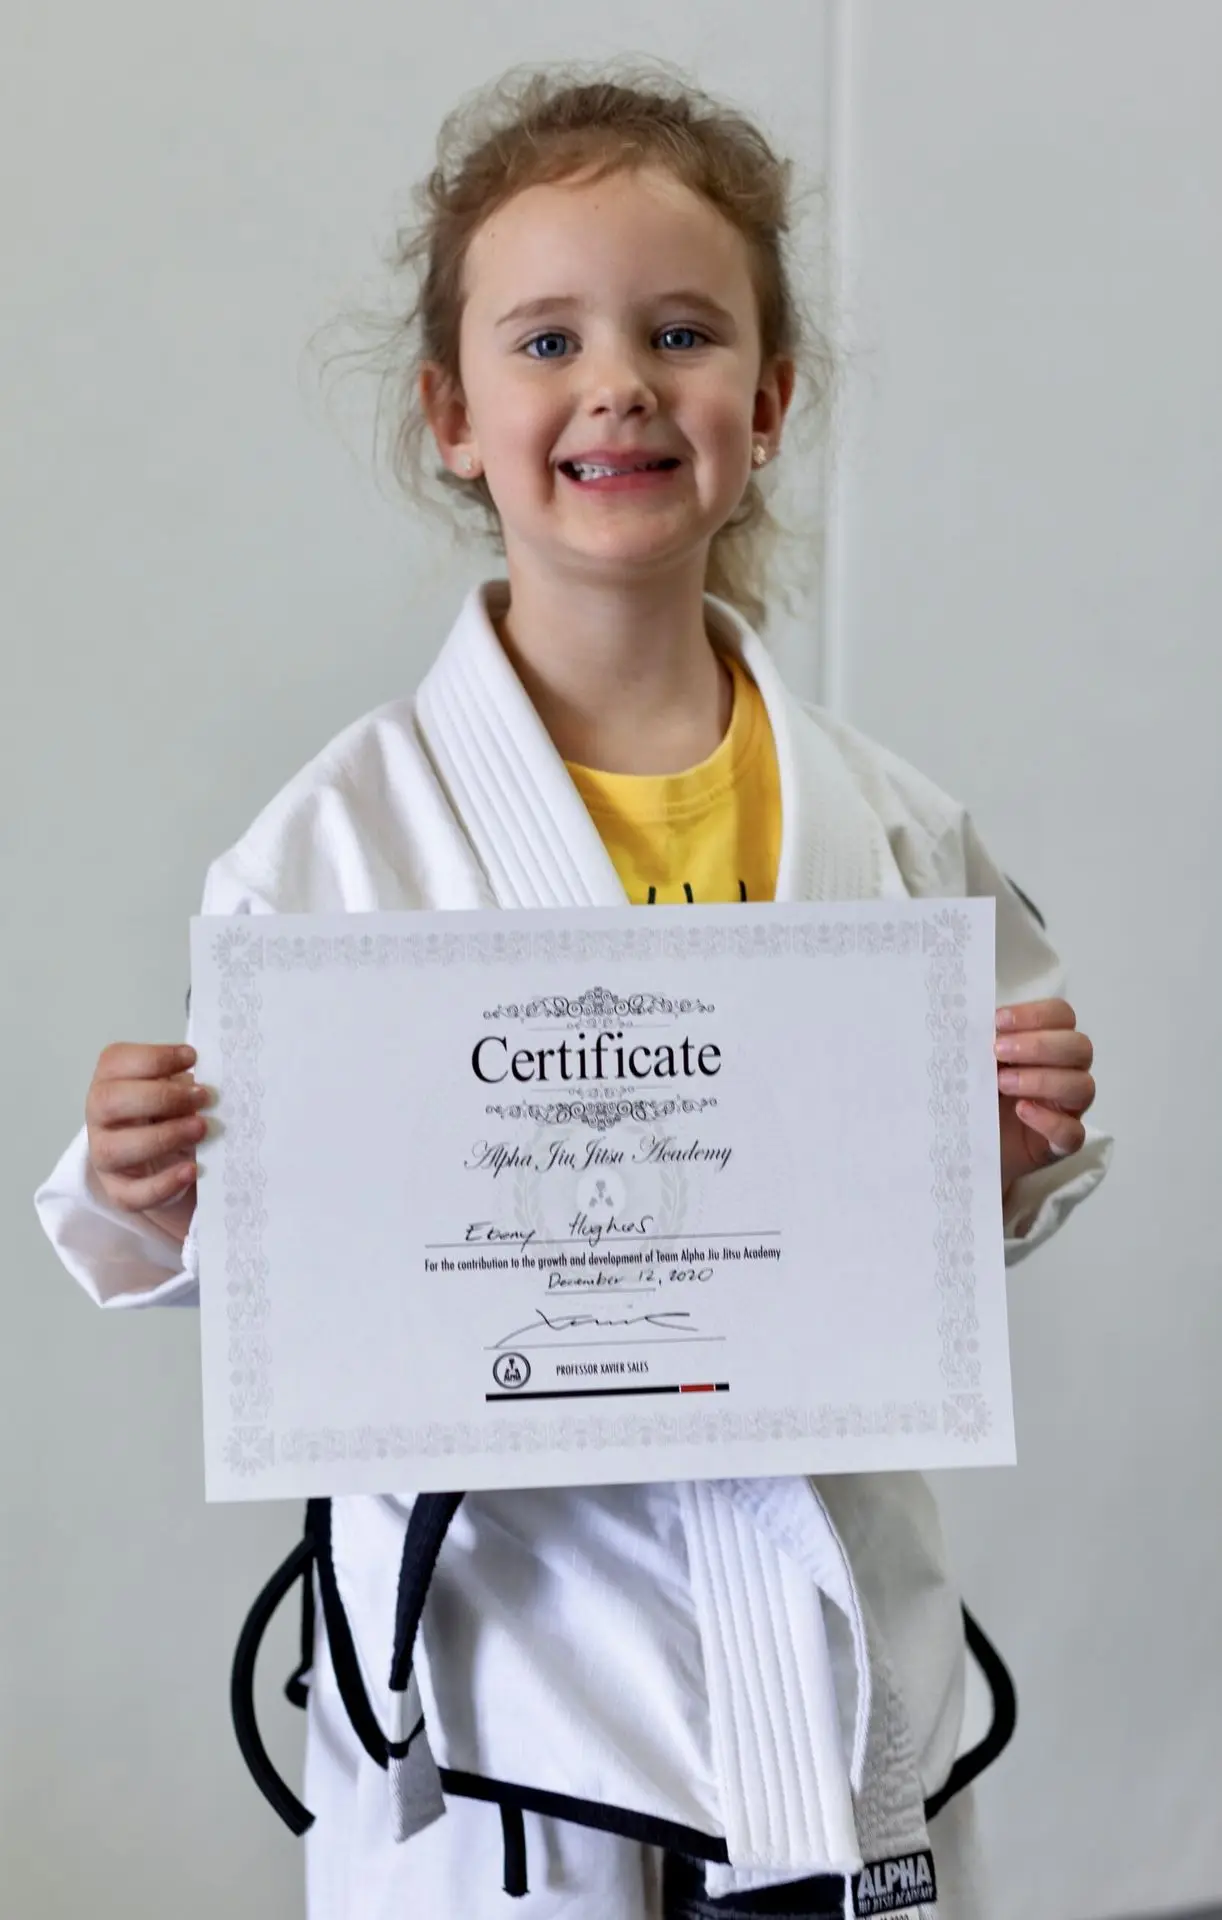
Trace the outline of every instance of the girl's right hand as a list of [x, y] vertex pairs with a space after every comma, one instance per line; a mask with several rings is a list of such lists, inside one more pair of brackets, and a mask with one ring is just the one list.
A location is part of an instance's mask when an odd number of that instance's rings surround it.
[[185, 1239], [195, 1208], [197, 1171], [194, 1150], [208, 1129], [200, 1110], [212, 1098], [209, 1089], [198, 1086], [191, 1071], [197, 1057], [190, 1046], [165, 1046], [119, 1043], [107, 1047], [100, 1056], [86, 1100], [86, 1117], [90, 1158], [106, 1197], [123, 1210], [142, 1213], [181, 1243]]

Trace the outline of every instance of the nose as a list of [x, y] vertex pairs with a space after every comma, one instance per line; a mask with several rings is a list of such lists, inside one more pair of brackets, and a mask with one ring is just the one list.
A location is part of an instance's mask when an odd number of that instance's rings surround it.
[[602, 416], [618, 419], [636, 416], [651, 417], [657, 410], [657, 397], [646, 371], [636, 353], [625, 347], [605, 349], [596, 355], [587, 353], [585, 368], [586, 375], [585, 408], [592, 418]]

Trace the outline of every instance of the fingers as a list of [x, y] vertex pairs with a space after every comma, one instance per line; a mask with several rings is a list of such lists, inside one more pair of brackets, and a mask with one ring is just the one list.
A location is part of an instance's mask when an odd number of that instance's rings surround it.
[[149, 1162], [161, 1162], [168, 1156], [189, 1160], [207, 1131], [207, 1121], [201, 1116], [195, 1114], [147, 1126], [129, 1126], [101, 1129], [91, 1144], [91, 1158], [100, 1175], [129, 1174], [136, 1170], [147, 1171]]
[[103, 1050], [95, 1070], [95, 1080], [159, 1079], [166, 1078], [185, 1071], [195, 1065], [197, 1057], [194, 1049], [186, 1045], [154, 1045], [130, 1043], [114, 1043]]
[[1000, 1092], [1023, 1101], [1036, 1102], [1074, 1114], [1086, 1113], [1096, 1097], [1096, 1087], [1093, 1077], [1088, 1073], [1071, 1069], [1032, 1067], [1019, 1069], [1007, 1067], [998, 1071], [997, 1082]]
[[139, 1175], [108, 1174], [98, 1175], [111, 1202], [129, 1211], [142, 1212], [165, 1205], [183, 1194], [197, 1179], [197, 1168], [192, 1160], [175, 1162], [155, 1173]]
[[1094, 1051], [1089, 1037], [1072, 1027], [1061, 1026], [1000, 1033], [995, 1040], [994, 1051], [998, 1060], [1015, 1065], [1038, 1065], [1067, 1068], [1086, 1069], [1093, 1065]]
[[209, 1090], [196, 1084], [191, 1073], [180, 1073], [169, 1078], [95, 1078], [86, 1101], [86, 1116], [91, 1131], [164, 1120], [197, 1112], [210, 1098]]
[[1072, 1006], [1063, 999], [1051, 999], [1040, 1001], [1012, 1004], [997, 1008], [996, 1025], [999, 1031], [1023, 1031], [1042, 1028], [1073, 1028], [1076, 1024], [1076, 1015]]
[[[144, 1212], [185, 1200], [197, 1178], [195, 1152], [209, 1126], [201, 1111], [212, 1099], [211, 1089], [197, 1085], [191, 1070], [198, 1056], [187, 1046], [155, 1046], [120, 1043], [106, 1048], [99, 1060], [85, 1104], [90, 1158], [102, 1188], [112, 1203], [132, 1212]], [[189, 1214], [189, 1204], [179, 1210]]]
[[1048, 1146], [1049, 1158], [1063, 1158], [1079, 1151], [1086, 1141], [1086, 1129], [1076, 1117], [1038, 1103], [1020, 1100], [1016, 1108], [1017, 1115], [1028, 1129], [1044, 1138]]
[[[1079, 1152], [1086, 1142], [1087, 1130], [1079, 1116], [1089, 1110], [1096, 1096], [1096, 1084], [1090, 1072], [1095, 1057], [1089, 1037], [1077, 1030], [1075, 1009], [1064, 999], [1049, 999], [1005, 1006], [997, 1010], [995, 1050], [999, 1094], [1015, 1101], [1013, 1112], [1024, 1130], [1022, 1151], [1033, 1168]], [[1003, 1178], [1005, 1173], [1006, 1111], [1003, 1107]]]

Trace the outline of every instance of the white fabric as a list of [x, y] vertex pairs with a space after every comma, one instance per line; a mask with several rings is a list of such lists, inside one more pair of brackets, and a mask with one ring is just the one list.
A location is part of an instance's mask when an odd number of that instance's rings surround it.
[[[784, 1860], [791, 1880], [827, 1870], [856, 1871], [861, 1864], [849, 1771], [851, 1756], [844, 1753], [831, 1656], [816, 1586], [805, 1568], [755, 1525], [751, 1514], [715, 1483], [687, 1483], [681, 1491], [711, 1723], [710, 1749], [716, 1776], [741, 1783], [739, 1792], [724, 1805], [729, 1858], [740, 1874], [715, 1865], [706, 1872], [707, 1889], [714, 1897], [742, 1887], [770, 1883], [778, 1860]], [[817, 1534], [823, 1533], [813, 1512], [807, 1525]], [[924, 1839], [919, 1793], [915, 1809]]]
[[[700, 1496], [676, 1487], [488, 1495], [465, 1502], [442, 1554], [421, 1631], [416, 1668], [432, 1747], [440, 1764], [557, 1788], [732, 1835], [732, 1869], [719, 1872], [719, 1891], [856, 1863], [865, 1834], [916, 1840], [920, 1796], [941, 1784], [953, 1759], [962, 1719], [962, 1630], [933, 1504], [919, 1475], [861, 1475], [806, 1481], [726, 1482]], [[623, 903], [623, 890], [595, 829], [497, 640], [492, 621], [502, 584], [474, 590], [415, 700], [395, 702], [351, 726], [292, 781], [207, 876], [206, 913]], [[982, 846], [964, 812], [901, 761], [786, 693], [761, 642], [727, 607], [710, 599], [707, 618], [760, 685], [777, 743], [783, 812], [779, 899], [992, 895], [997, 898], [999, 1000], [1033, 999], [1059, 990], [1059, 961]], [[382, 1920], [422, 1912], [584, 1914], [631, 1920], [651, 1910], [648, 1850], [547, 1822], [529, 1822], [531, 1895], [509, 1908], [501, 1891], [496, 1811], [451, 1800], [446, 1817], [396, 1848], [386, 1775], [366, 1758], [329, 1700], [324, 1648], [310, 1708], [306, 1797], [319, 1819], [309, 1838], [310, 1920]], [[99, 1302], [119, 1306], [188, 1302], [197, 1297], [193, 1241], [180, 1251], [147, 1221], [111, 1209], [92, 1174], [82, 1133], [36, 1196], [40, 1219], [68, 1268]], [[372, 1697], [389, 1732], [387, 1680], [399, 1541], [410, 1496], [335, 1502], [336, 1564]], [[1094, 1132], [1083, 1152], [1018, 1185], [1007, 1222], [1009, 1260], [1037, 1247], [1102, 1178], [1111, 1144]], [[797, 1694], [790, 1658], [803, 1654]]]

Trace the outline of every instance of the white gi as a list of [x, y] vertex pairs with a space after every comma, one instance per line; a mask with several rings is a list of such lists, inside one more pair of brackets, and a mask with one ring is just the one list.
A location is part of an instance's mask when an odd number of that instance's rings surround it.
[[[339, 1701], [320, 1617], [310, 1694], [304, 1798], [317, 1820], [307, 1839], [309, 1920], [650, 1920], [660, 1912], [659, 1852], [640, 1841], [528, 1812], [529, 1894], [512, 1902], [501, 1889], [501, 1826], [495, 1806], [437, 1791], [437, 1766], [615, 1806], [725, 1839], [729, 1863], [707, 1866], [708, 1892], [725, 1895], [934, 1846], [940, 1920], [987, 1920], [972, 1862], [970, 1795], [951, 1802], [926, 1835], [922, 1801], [946, 1781], [961, 1737], [964, 1635], [932, 1498], [918, 1474], [873, 1475], [471, 1495], [461, 1506], [442, 1549], [421, 1624], [409, 1705], [426, 1719], [407, 1785], [361, 1750]], [[296, 776], [206, 877], [204, 913], [623, 905], [624, 892], [598, 834], [497, 639], [492, 620], [505, 584], [475, 588], [419, 692], [357, 721]], [[706, 617], [718, 643], [736, 650], [763, 695], [777, 744], [783, 813], [778, 900], [995, 895], [999, 1002], [1036, 1000], [1059, 992], [1060, 964], [1037, 924], [983, 849], [965, 813], [907, 765], [785, 690], [761, 641], [731, 609], [710, 597]], [[101, 1304], [129, 1307], [196, 1301], [195, 1251], [106, 1202], [80, 1134], [36, 1197], [41, 1220], [67, 1268]], [[332, 1519], [336, 1573], [373, 1709], [390, 1735], [404, 1703], [388, 1695], [399, 1554], [412, 1495], [336, 1499]], [[1082, 1152], [1018, 1183], [1006, 1224], [1009, 1261], [1039, 1246], [1104, 1176], [1111, 1142], [1094, 1131]]]

